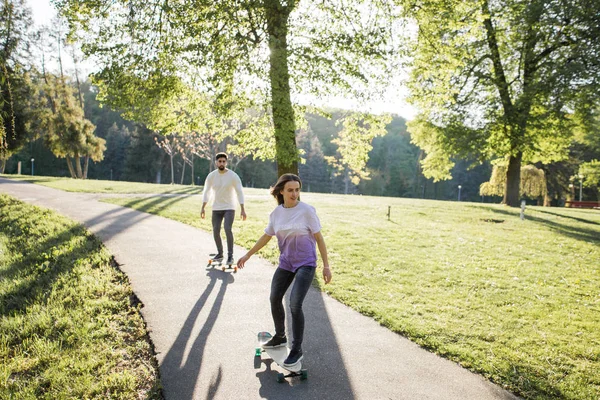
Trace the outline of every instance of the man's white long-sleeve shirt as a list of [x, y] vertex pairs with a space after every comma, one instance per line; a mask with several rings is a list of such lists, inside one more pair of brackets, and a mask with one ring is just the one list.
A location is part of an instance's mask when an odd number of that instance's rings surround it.
[[212, 211], [235, 210], [238, 202], [241, 205], [245, 203], [241, 181], [238, 175], [234, 172], [228, 169], [225, 173], [220, 173], [218, 169], [209, 173], [205, 181], [203, 193], [203, 203], [207, 203], [213, 198]]

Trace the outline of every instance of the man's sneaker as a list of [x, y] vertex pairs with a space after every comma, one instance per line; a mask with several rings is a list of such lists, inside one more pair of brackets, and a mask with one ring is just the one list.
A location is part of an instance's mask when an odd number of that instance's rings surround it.
[[303, 354], [302, 350], [298, 350], [292, 349], [283, 364], [284, 367], [293, 367], [303, 359]]
[[223, 255], [221, 254], [216, 254], [212, 259], [213, 262], [218, 262], [223, 260]]
[[228, 256], [226, 264], [228, 265], [232, 265], [234, 264], [233, 255], [229, 255], [231, 256]]
[[284, 336], [273, 336], [270, 340], [262, 345], [263, 348], [268, 349], [286, 346], [287, 344], [287, 338]]

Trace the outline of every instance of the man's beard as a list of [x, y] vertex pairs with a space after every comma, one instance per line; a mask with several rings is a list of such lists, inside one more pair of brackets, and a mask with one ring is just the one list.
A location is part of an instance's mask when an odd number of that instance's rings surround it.
[[221, 172], [222, 171], [225, 169], [225, 166], [218, 166], [218, 168]]

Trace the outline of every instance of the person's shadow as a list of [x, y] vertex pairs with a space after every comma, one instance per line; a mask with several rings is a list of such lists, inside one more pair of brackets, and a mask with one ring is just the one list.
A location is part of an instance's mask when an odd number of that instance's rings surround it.
[[[206, 343], [211, 331], [217, 320], [228, 285], [234, 282], [234, 276], [210, 267], [207, 271], [209, 283], [190, 312], [170, 350], [165, 357], [161, 365], [162, 383], [169, 382], [177, 386], [172, 388], [166, 388], [166, 392], [177, 393], [177, 398], [186, 399], [192, 399], [196, 382], [199, 376]], [[202, 327], [185, 358], [184, 358], [197, 318], [205, 306], [211, 306], [210, 311], [205, 321], [200, 324]], [[212, 305], [206, 303], [217, 286], [218, 292]], [[212, 384], [219, 386], [220, 378]], [[221, 281], [220, 286], [216, 284]]]
[[[304, 356], [302, 368], [307, 370], [308, 377], [305, 381], [298, 377], [286, 378], [284, 382], [279, 383], [276, 376], [281, 372], [287, 374], [286, 370], [279, 366], [264, 352], [260, 356], [254, 356], [253, 362], [255, 369], [265, 368], [257, 372], [256, 375], [260, 381], [259, 399], [281, 399], [298, 398], [307, 399], [350, 400], [355, 398], [350, 380], [323, 299], [327, 295], [312, 286], [303, 305], [305, 316], [305, 333], [303, 346]], [[286, 317], [290, 316], [289, 305], [289, 290], [286, 299]], [[288, 343], [292, 340], [288, 322], [286, 321], [288, 329]], [[294, 393], [289, 391], [293, 386]]]

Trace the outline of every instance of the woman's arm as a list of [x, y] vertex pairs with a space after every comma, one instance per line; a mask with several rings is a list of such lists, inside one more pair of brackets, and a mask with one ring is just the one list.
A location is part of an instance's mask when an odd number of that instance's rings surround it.
[[323, 263], [323, 278], [326, 284], [330, 283], [332, 278], [331, 270], [329, 266], [326, 245], [323, 237], [320, 231], [314, 234], [314, 235]]
[[243, 256], [239, 259], [238, 260], [237, 265], [240, 269], [244, 267], [246, 262], [251, 256], [257, 252], [262, 248], [270, 241], [271, 238], [272, 237], [266, 234], [263, 234], [258, 240], [254, 246]]

